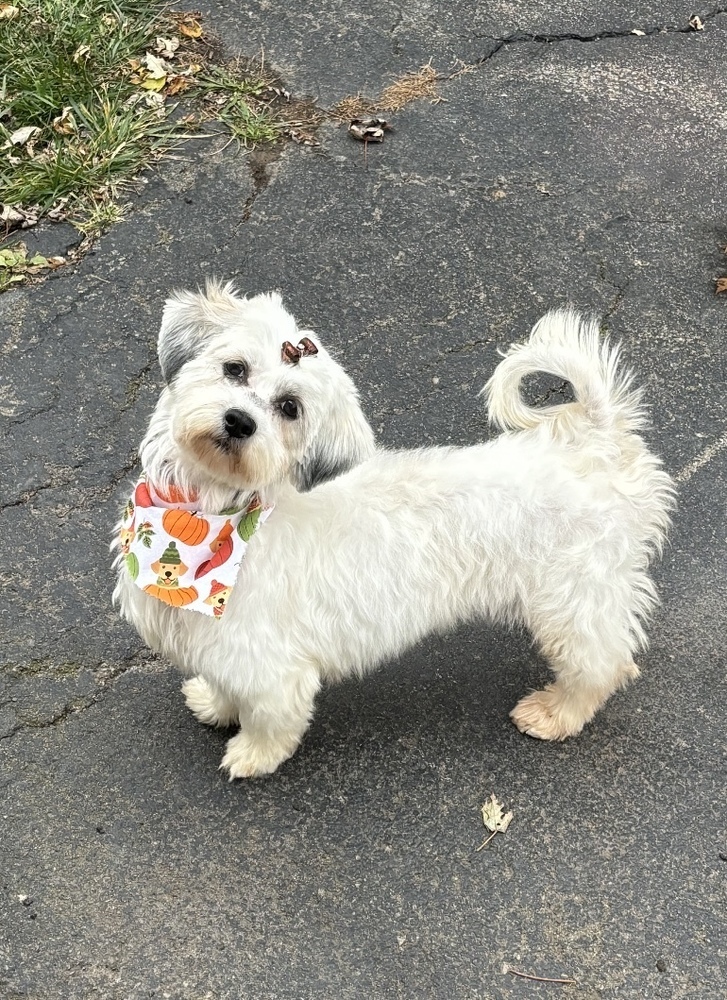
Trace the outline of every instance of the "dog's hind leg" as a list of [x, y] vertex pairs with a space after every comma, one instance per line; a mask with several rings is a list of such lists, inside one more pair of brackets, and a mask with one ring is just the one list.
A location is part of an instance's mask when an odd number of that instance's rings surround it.
[[182, 686], [182, 691], [187, 705], [199, 722], [206, 725], [223, 728], [239, 723], [239, 706], [229, 699], [218, 689], [201, 676], [195, 676], [185, 681]]
[[612, 694], [640, 674], [633, 660], [633, 652], [641, 643], [643, 634], [639, 622], [631, 610], [632, 600], [624, 601], [622, 594], [594, 590], [591, 602], [584, 600], [582, 592], [575, 603], [566, 603], [557, 611], [539, 614], [530, 624], [535, 638], [556, 676], [556, 681], [520, 700], [510, 715], [519, 731], [544, 740], [561, 740], [577, 735]]
[[228, 742], [221, 767], [229, 772], [229, 779], [257, 777], [274, 772], [280, 764], [293, 755], [309, 725], [313, 713], [314, 701], [320, 686], [319, 672], [307, 665], [283, 676], [276, 685], [256, 694], [253, 700], [248, 701], [240, 713], [240, 732]]

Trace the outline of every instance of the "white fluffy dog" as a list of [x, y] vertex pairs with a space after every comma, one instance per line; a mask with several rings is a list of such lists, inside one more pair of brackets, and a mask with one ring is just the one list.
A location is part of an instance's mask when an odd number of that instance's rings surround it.
[[[174, 485], [210, 514], [245, 504], [255, 493], [274, 510], [251, 539], [223, 619], [164, 604], [135, 585], [120, 556], [115, 599], [145, 641], [191, 676], [182, 687], [190, 710], [206, 725], [241, 727], [228, 744], [222, 764], [232, 779], [269, 774], [294, 753], [308, 726], [322, 682], [365, 673], [428, 635], [476, 618], [526, 625], [556, 675], [554, 683], [521, 699], [510, 715], [521, 732], [550, 741], [576, 735], [613, 692], [638, 674], [633, 653], [647, 642], [642, 624], [657, 598], [647, 567], [664, 540], [673, 493], [671, 481], [637, 433], [645, 420], [639, 394], [617, 367], [618, 350], [599, 343], [597, 325], [570, 312], [553, 312], [539, 322], [526, 343], [511, 347], [486, 386], [490, 420], [505, 432], [485, 445], [394, 452], [377, 449], [351, 380], [310, 331], [300, 331], [276, 293], [241, 299], [230, 285], [209, 284], [205, 293], [177, 293], [166, 302], [158, 346], [165, 385], [139, 453], [148, 481], [162, 491]], [[540, 410], [525, 406], [518, 389], [522, 377], [541, 370], [571, 382], [577, 401]]]

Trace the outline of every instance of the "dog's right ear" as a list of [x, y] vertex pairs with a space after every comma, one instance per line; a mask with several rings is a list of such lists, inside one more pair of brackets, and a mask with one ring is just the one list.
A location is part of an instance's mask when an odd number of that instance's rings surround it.
[[165, 382], [169, 384], [184, 365], [193, 358], [212, 336], [228, 325], [240, 301], [232, 284], [222, 284], [211, 279], [206, 285], [205, 291], [191, 292], [186, 291], [176, 292], [166, 301], [157, 346], [159, 362]]

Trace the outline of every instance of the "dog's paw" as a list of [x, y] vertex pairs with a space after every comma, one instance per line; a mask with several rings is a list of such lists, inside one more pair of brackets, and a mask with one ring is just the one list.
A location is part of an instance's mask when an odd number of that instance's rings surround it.
[[578, 734], [592, 713], [585, 715], [576, 711], [569, 705], [555, 685], [550, 685], [546, 689], [534, 692], [520, 700], [511, 712], [510, 717], [520, 732], [535, 738], [552, 741], [561, 741]]
[[273, 773], [279, 765], [289, 758], [295, 750], [295, 746], [291, 748], [287, 745], [269, 740], [255, 740], [247, 733], [241, 732], [227, 743], [226, 752], [219, 768], [228, 772], [230, 781], [240, 778], [255, 778]]
[[235, 706], [218, 693], [202, 676], [196, 676], [185, 681], [182, 686], [182, 691], [187, 705], [197, 719], [203, 724], [215, 727], [227, 727], [237, 723], [239, 714]]

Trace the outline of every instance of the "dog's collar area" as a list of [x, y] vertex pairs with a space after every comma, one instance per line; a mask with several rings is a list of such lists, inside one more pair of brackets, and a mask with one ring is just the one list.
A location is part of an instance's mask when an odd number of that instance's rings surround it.
[[193, 610], [217, 619], [221, 618], [228, 605], [248, 543], [273, 509], [263, 505], [257, 494], [244, 503], [245, 494], [236, 493], [232, 505], [215, 514], [199, 512], [199, 495], [191, 495], [174, 486], [156, 487], [143, 474], [124, 508], [119, 539], [122, 560], [133, 583], [150, 596], [172, 607]]

